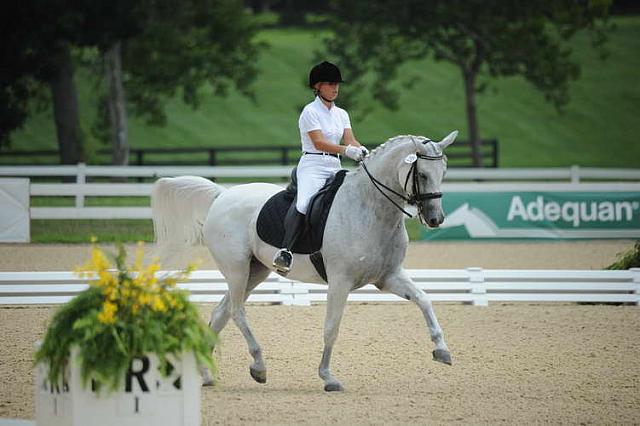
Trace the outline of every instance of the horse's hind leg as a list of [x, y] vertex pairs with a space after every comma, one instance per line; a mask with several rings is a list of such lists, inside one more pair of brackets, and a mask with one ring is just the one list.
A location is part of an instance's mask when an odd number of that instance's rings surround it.
[[[231, 315], [230, 304], [230, 291], [227, 291], [224, 297], [213, 310], [209, 324], [210, 328], [218, 335], [225, 327]], [[244, 295], [244, 302], [248, 298], [252, 290], [259, 284], [267, 278], [270, 272], [270, 270], [253, 258], [250, 265], [250, 271]]]
[[[223, 298], [216, 306], [212, 312], [211, 318], [209, 322], [209, 326], [217, 336], [221, 332], [226, 325], [230, 317], [229, 291], [228, 290]], [[213, 385], [214, 381], [208, 369], [204, 366], [200, 366], [200, 373], [203, 381], [203, 385], [206, 386]], [[215, 347], [211, 347], [212, 352]]]
[[249, 327], [244, 309], [244, 303], [249, 296], [251, 291], [259, 284], [265, 280], [270, 273], [270, 270], [255, 259], [257, 258], [252, 258], [250, 266], [250, 271], [244, 296], [242, 306], [238, 309], [233, 317], [235, 323], [238, 327], [243, 335], [248, 345], [250, 353], [254, 359], [254, 363], [250, 367], [250, 374], [253, 379], [262, 384], [266, 383], [267, 377], [266, 366], [263, 359], [262, 350]]
[[[270, 272], [268, 268], [261, 264], [253, 257], [250, 263], [248, 277], [244, 273], [236, 274], [223, 271], [228, 281], [229, 289], [223, 299], [213, 311], [209, 325], [217, 335], [221, 332], [231, 317], [242, 333], [249, 346], [249, 350], [255, 361], [250, 368], [250, 373], [253, 378], [260, 383], [266, 383], [266, 369], [262, 355], [262, 351], [248, 325], [244, 311], [244, 303], [254, 288], [260, 283], [266, 279]], [[204, 386], [214, 383], [208, 370], [202, 366], [201, 371]], [[244, 281], [245, 285], [240, 285]]]
[[436, 317], [431, 301], [425, 293], [415, 285], [404, 269], [401, 269], [387, 278], [379, 287], [382, 290], [390, 292], [408, 300], [415, 302], [421, 309], [425, 318], [430, 333], [431, 339], [435, 345], [435, 349], [433, 352], [433, 360], [450, 365], [452, 364], [450, 352], [445, 341], [443, 332]]

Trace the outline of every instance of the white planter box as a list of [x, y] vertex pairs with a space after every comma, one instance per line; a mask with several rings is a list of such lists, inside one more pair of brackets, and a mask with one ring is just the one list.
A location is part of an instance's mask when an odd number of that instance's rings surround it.
[[196, 426], [200, 424], [200, 398], [201, 382], [193, 353], [184, 353], [181, 359], [172, 359], [171, 363], [174, 368], [167, 377], [163, 377], [158, 368], [159, 364], [157, 357], [152, 354], [133, 360], [131, 367], [122, 380], [120, 389], [111, 392], [103, 386], [99, 394], [93, 391], [90, 382], [85, 389], [82, 385], [80, 369], [77, 360], [77, 351], [73, 350], [69, 369], [65, 372], [64, 382], [54, 386], [47, 379], [48, 366], [41, 364], [36, 367], [35, 382], [36, 424], [40, 426], [161, 426]]

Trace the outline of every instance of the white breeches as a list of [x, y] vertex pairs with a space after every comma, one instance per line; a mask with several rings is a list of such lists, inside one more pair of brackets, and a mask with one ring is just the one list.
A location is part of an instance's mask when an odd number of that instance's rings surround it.
[[303, 214], [307, 213], [309, 202], [312, 197], [325, 183], [327, 179], [333, 177], [341, 168], [341, 164], [339, 159], [335, 157], [327, 155], [303, 155], [298, 163], [297, 174], [297, 196], [296, 209]]

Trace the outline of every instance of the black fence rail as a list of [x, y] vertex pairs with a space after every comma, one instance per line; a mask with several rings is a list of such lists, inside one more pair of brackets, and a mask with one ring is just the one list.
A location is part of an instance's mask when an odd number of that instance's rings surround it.
[[[226, 166], [241, 165], [292, 165], [297, 163], [301, 153], [299, 145], [274, 145], [270, 146], [233, 146], [199, 147], [151, 148], [131, 148], [129, 165], [222, 165]], [[49, 165], [58, 164], [59, 154], [57, 150], [12, 150], [10, 151], [0, 151], [0, 165], [8, 165], [35, 164]], [[470, 144], [465, 141], [458, 141], [446, 149], [450, 167], [473, 167], [473, 161]], [[498, 168], [498, 160], [499, 152], [497, 139], [481, 141], [482, 167]], [[91, 164], [102, 165], [111, 164], [111, 150], [99, 150], [95, 155]], [[375, 146], [371, 144], [364, 144], [371, 149]]]

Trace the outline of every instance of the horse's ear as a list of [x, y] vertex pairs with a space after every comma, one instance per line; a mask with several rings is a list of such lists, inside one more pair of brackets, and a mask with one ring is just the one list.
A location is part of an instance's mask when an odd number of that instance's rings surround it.
[[447, 147], [454, 142], [458, 134], [458, 133], [457, 129], [445, 137], [442, 141], [438, 142], [437, 143], [438, 146], [444, 151], [446, 147]]

